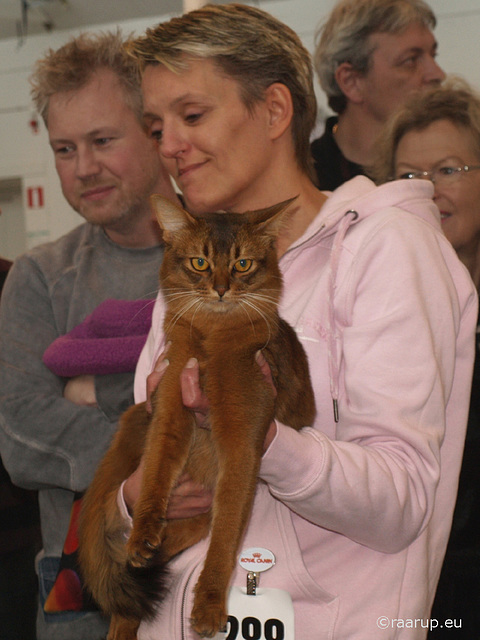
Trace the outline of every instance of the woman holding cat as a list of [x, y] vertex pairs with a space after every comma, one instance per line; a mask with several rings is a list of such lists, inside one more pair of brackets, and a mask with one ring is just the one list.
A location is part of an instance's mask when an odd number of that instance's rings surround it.
[[[142, 64], [146, 121], [167, 167], [183, 193], [188, 210], [194, 212], [255, 210], [297, 196], [277, 246], [285, 285], [280, 313], [295, 329], [308, 355], [317, 409], [315, 422], [299, 432], [277, 421], [272, 423], [266, 439], [255, 503], [241, 549], [261, 548], [275, 554], [275, 566], [262, 574], [260, 586], [270, 598], [292, 598], [292, 610], [282, 603], [274, 611], [285, 611], [285, 629], [292, 616], [297, 640], [320, 639], [424, 638], [427, 619], [446, 544], [460, 466], [467, 415], [477, 309], [475, 289], [439, 227], [428, 183], [391, 183], [377, 188], [365, 177], [357, 177], [331, 194], [318, 192], [310, 177], [309, 136], [317, 116], [309, 55], [290, 29], [262, 11], [239, 5], [209, 6], [157, 26], [133, 44], [132, 52]], [[177, 556], [171, 564], [169, 596], [151, 621], [142, 621], [137, 638], [197, 638], [189, 622], [196, 573], [207, 549], [204, 540]], [[147, 378], [165, 346], [162, 331], [163, 298], [158, 297], [154, 311], [152, 328], [136, 372], [136, 400], [145, 400]], [[141, 469], [127, 480], [117, 498], [126, 536], [138, 492]], [[245, 612], [243, 637], [284, 637], [272, 632], [272, 616], [257, 628], [257, 613]], [[195, 410], [200, 393], [195, 384], [195, 363], [191, 363], [184, 397]], [[248, 573], [238, 565], [231, 586], [244, 587]], [[229, 637], [235, 637], [232, 620]]]

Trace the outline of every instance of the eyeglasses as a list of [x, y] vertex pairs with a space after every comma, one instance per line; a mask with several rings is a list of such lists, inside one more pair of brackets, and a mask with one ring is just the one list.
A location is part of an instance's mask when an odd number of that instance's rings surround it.
[[471, 171], [480, 169], [480, 165], [465, 165], [457, 167], [449, 166], [440, 166], [428, 171], [409, 171], [401, 174], [397, 179], [427, 179], [437, 185], [446, 185], [451, 184], [459, 180], [460, 176]]

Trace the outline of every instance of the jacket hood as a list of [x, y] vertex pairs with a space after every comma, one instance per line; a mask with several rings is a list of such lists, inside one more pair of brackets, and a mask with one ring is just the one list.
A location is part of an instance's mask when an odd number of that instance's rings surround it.
[[401, 209], [411, 213], [425, 220], [437, 229], [441, 229], [440, 216], [438, 209], [433, 201], [433, 183], [425, 180], [410, 180], [394, 181], [377, 186], [365, 176], [357, 176], [329, 194], [328, 198], [319, 213], [304, 234], [287, 252], [295, 254], [297, 250], [317, 243], [319, 239], [334, 236], [332, 243], [328, 267], [328, 315], [327, 344], [330, 385], [335, 423], [339, 421], [338, 408], [340, 365], [340, 351], [337, 347], [342, 340], [337, 326], [334, 299], [338, 270], [345, 236], [351, 226], [377, 212], [391, 208]]
[[382, 209], [393, 207], [399, 208], [412, 213], [427, 221], [438, 229], [441, 229], [440, 216], [438, 209], [433, 201], [434, 188], [432, 182], [425, 180], [399, 180], [386, 183], [377, 187], [370, 179], [364, 176], [358, 176], [345, 183], [333, 192], [326, 192], [328, 198], [318, 215], [302, 237], [293, 246], [303, 245], [313, 238], [322, 237], [337, 233], [342, 220], [347, 212], [356, 212], [350, 216], [352, 223], [357, 222]]

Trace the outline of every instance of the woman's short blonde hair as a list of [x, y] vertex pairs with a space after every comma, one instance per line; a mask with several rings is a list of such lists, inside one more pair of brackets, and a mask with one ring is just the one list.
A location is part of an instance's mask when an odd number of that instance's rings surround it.
[[434, 122], [440, 120], [447, 120], [458, 126], [466, 128], [471, 134], [473, 146], [480, 159], [480, 96], [465, 80], [451, 75], [441, 86], [413, 93], [407, 100], [388, 120], [375, 146], [375, 161], [368, 171], [369, 175], [379, 184], [394, 179], [396, 155], [398, 145], [403, 136], [411, 131], [421, 131]]
[[243, 101], [250, 110], [263, 99], [265, 90], [274, 83], [282, 83], [289, 89], [292, 99], [294, 112], [292, 124], [292, 132], [297, 161], [302, 169], [312, 176], [309, 138], [316, 121], [317, 109], [313, 83], [313, 69], [310, 55], [295, 32], [287, 26], [262, 10], [239, 4], [209, 5], [168, 21], [146, 31], [146, 35], [135, 40], [129, 47], [129, 51], [139, 62], [141, 67], [160, 64], [176, 72], [181, 72], [188, 58], [211, 58], [226, 75], [236, 80], [239, 84]]

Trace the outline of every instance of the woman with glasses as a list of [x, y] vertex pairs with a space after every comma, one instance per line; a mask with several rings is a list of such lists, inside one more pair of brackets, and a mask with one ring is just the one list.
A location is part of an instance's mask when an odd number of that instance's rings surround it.
[[444, 85], [426, 93], [417, 93], [391, 118], [384, 130], [377, 147], [377, 158], [372, 173], [378, 184], [393, 179], [427, 179], [433, 183], [433, 198], [439, 208], [443, 231], [456, 250], [459, 257], [468, 269], [478, 290], [480, 286], [480, 97], [462, 80], [453, 77]]
[[[459, 257], [468, 269], [478, 290], [480, 286], [480, 97], [464, 81], [452, 78], [444, 85], [424, 94], [417, 94], [396, 112], [385, 128], [378, 144], [378, 157], [372, 173], [380, 184], [391, 179], [427, 179], [433, 183], [433, 198], [439, 208], [443, 231], [456, 250]], [[478, 353], [480, 346], [479, 334], [477, 329], [477, 352], [465, 449], [451, 534], [431, 616], [440, 622], [437, 628], [429, 633], [430, 640], [478, 637], [480, 625], [480, 360]], [[456, 626], [448, 628], [444, 620], [452, 620]]]

